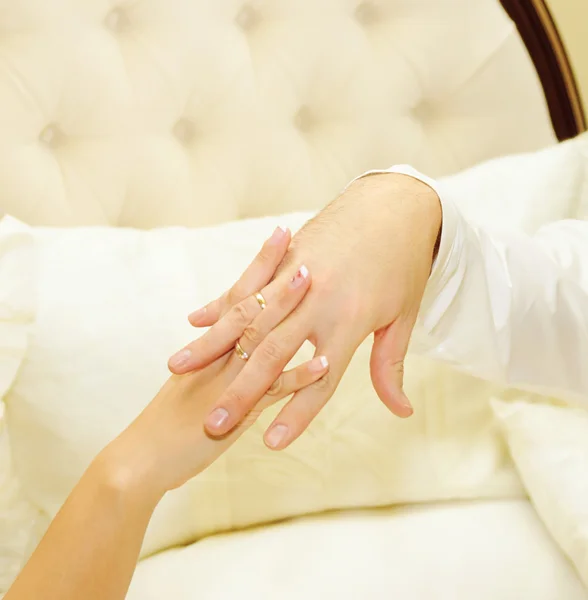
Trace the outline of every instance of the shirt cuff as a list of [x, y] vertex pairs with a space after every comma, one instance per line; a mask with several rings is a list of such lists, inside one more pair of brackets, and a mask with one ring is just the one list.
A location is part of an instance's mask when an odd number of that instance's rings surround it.
[[396, 165], [384, 170], [371, 170], [355, 178], [347, 185], [345, 189], [352, 185], [356, 181], [367, 176], [379, 174], [399, 174], [406, 175], [418, 180], [432, 188], [440, 198], [439, 184], [433, 179], [421, 173], [409, 165], [403, 165]]

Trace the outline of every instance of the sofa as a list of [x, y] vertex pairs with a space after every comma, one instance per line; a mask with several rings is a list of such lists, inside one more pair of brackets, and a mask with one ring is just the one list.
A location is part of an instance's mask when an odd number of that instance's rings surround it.
[[[516, 163], [532, 182], [539, 164], [529, 156], [583, 130], [583, 116], [565, 56], [549, 21], [539, 33], [522, 16], [543, 14], [532, 1], [524, 12], [492, 0], [20, 0], [0, 5], [0, 214], [10, 215], [0, 234], [8, 259], [0, 264], [0, 331], [7, 342], [0, 346], [0, 390], [4, 407], [0, 449], [0, 593], [6, 589], [93, 452], [133, 416], [135, 394], [147, 401], [166, 377], [166, 355], [197, 334], [185, 324], [185, 315], [233, 281], [270, 228], [283, 221], [295, 229], [364, 171], [407, 162], [436, 178], [463, 172], [446, 180], [465, 200]], [[283, 456], [262, 448], [261, 427], [252, 429], [223, 463], [166, 500], [156, 516], [128, 595], [129, 600], [254, 598], [375, 599], [579, 600], [588, 598], [588, 592], [535, 511], [495, 423], [489, 399], [512, 394], [426, 361], [406, 364], [416, 416], [403, 424], [377, 406], [367, 373], [367, 351], [360, 351], [349, 376], [321, 419]], [[500, 222], [508, 209], [527, 226], [532, 199], [510, 198], [505, 188], [500, 210], [482, 206], [478, 214]], [[558, 190], [556, 175], [578, 146], [574, 140], [549, 153], [541, 189]], [[80, 305], [95, 296], [111, 271], [124, 298], [106, 294], [92, 304], [94, 325], [85, 325]], [[176, 274], [155, 259], [171, 248], [187, 262]], [[88, 345], [103, 376], [94, 380], [79, 355], [80, 344]], [[562, 194], [572, 197], [584, 183], [584, 168], [579, 160], [568, 168], [578, 176]], [[117, 371], [136, 374], [136, 388], [116, 394]], [[258, 477], [226, 486], [224, 475], [240, 469]], [[374, 442], [361, 433], [363, 421], [383, 423]], [[132, 339], [154, 341], [142, 364], [130, 357], [145, 350]], [[144, 332], [133, 318], [147, 291]], [[177, 282], [196, 264], [201, 271], [188, 286]], [[317, 467], [329, 452], [330, 479]], [[64, 394], [61, 386], [78, 377], [77, 387]], [[485, 162], [511, 154], [514, 162]], [[35, 289], [36, 302], [21, 301]], [[542, 59], [552, 50], [559, 63]], [[135, 256], [148, 247], [149, 260]]]

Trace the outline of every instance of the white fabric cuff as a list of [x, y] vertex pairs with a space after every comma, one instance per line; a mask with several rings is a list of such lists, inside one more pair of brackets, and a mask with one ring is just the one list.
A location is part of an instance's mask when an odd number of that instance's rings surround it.
[[357, 180], [372, 175], [389, 173], [390, 174], [400, 174], [412, 177], [424, 183], [430, 187], [440, 196], [439, 187], [438, 183], [433, 179], [421, 173], [409, 165], [401, 164], [403, 165], [396, 165], [384, 170], [372, 170], [362, 174], [354, 179], [347, 185], [346, 189]]

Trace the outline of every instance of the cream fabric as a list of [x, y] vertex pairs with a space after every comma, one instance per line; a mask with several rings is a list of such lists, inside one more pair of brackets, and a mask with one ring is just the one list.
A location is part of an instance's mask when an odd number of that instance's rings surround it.
[[570, 565], [552, 542], [532, 507], [523, 500], [438, 505], [325, 516], [204, 540], [186, 548], [169, 551], [146, 560], [139, 565], [127, 600], [215, 600], [229, 598], [244, 600], [358, 600], [388, 600], [395, 597], [404, 600], [586, 600], [588, 595]]
[[[161, 229], [148, 232], [110, 228], [29, 229], [35, 243], [37, 267], [37, 316], [26, 357], [6, 400], [6, 423], [9, 431], [14, 468], [26, 498], [48, 518], [53, 515], [93, 455], [129, 422], [166, 378], [165, 358], [194, 335], [184, 319], [189, 310], [222, 292], [234, 281], [260, 244], [278, 223], [297, 229], [310, 214], [302, 213], [281, 217], [238, 222], [207, 229]], [[337, 395], [307, 433], [288, 453], [277, 455], [266, 450], [261, 439], [262, 428], [272, 418], [270, 413], [232, 450], [201, 477], [166, 497], [155, 516], [146, 540], [144, 554], [231, 528], [327, 509], [461, 498], [520, 496], [522, 489], [493, 424], [487, 398], [502, 395], [500, 387], [450, 372], [447, 368], [413, 356], [407, 364], [407, 392], [416, 404], [416, 415], [406, 422], [393, 418], [377, 400], [368, 377], [369, 344], [362, 346]], [[524, 190], [524, 180], [539, 177], [545, 197], [537, 195], [532, 200], [551, 215], [567, 216], [583, 197], [585, 163], [575, 158], [583, 152], [585, 140], [581, 138], [536, 155], [510, 157], [480, 167], [438, 184], [457, 206], [462, 199], [473, 216], [484, 209], [476, 185], [487, 185], [493, 172], [501, 174], [500, 191], [510, 179], [515, 190]], [[532, 208], [531, 198], [523, 194], [500, 200]], [[539, 217], [531, 211], [520, 213], [535, 222]], [[3, 227], [23, 227], [8, 219]], [[555, 186], [558, 178], [575, 184]], [[446, 253], [443, 247], [438, 265], [444, 264]], [[531, 166], [541, 164], [540, 175]]]
[[504, 428], [510, 450], [532, 501], [539, 514], [552, 536], [575, 565], [584, 583], [588, 584], [588, 411], [555, 405], [535, 403], [521, 400], [513, 403], [495, 401], [493, 405], [497, 416]]
[[[36, 321], [32, 329], [28, 351], [13, 385], [5, 398], [13, 464], [25, 496], [49, 518], [53, 516], [94, 455], [129, 423], [157, 391], [167, 377], [166, 358], [198, 333], [186, 323], [187, 312], [221, 293], [234, 281], [277, 222], [296, 230], [309, 215], [298, 215], [237, 222], [207, 229], [192, 230], [176, 228], [144, 232], [114, 228], [30, 229], [36, 244], [38, 280]], [[406, 390], [415, 403], [416, 415], [406, 422], [391, 415], [375, 395], [369, 377], [369, 340], [360, 348], [334, 398], [305, 434], [287, 452], [273, 453], [263, 445], [262, 434], [277, 409], [268, 413], [225, 455], [200, 476], [163, 499], [148, 530], [143, 555], [221, 531], [328, 509], [464, 498], [522, 496], [522, 487], [495, 429], [487, 399], [502, 390], [415, 357], [407, 364]]]
[[[61, 226], [94, 224], [149, 228], [169, 225], [204, 226], [240, 218], [320, 208], [358, 173], [406, 161], [434, 176], [452, 172], [496, 155], [539, 149], [554, 141], [539, 81], [517, 34], [496, 0], [125, 0], [20, 0], [0, 3], [0, 211], [31, 224]], [[12, 483], [0, 486], [0, 533], [3, 585], [19, 567], [23, 549], [14, 532], [29, 535], [35, 515], [9, 470], [13, 465], [25, 485], [25, 496], [51, 515], [93, 453], [135, 413], [165, 377], [164, 358], [192, 335], [183, 315], [231, 282], [275, 220], [192, 234], [94, 231], [34, 233], [40, 248], [39, 312], [28, 355], [7, 403], [14, 462], [6, 450], [0, 456], [1, 479]], [[207, 476], [166, 498], [148, 533], [146, 552], [232, 526], [330, 506], [521, 493], [519, 483], [495, 433], [484, 398], [500, 390], [416, 359], [408, 383], [418, 414], [408, 422], [395, 421], [375, 399], [364, 368], [367, 349], [363, 348], [344, 386], [308, 436], [278, 461], [260, 446], [261, 425]], [[244, 245], [235, 240], [214, 264], [201, 260], [203, 239], [222, 247], [230, 230], [253, 233]], [[243, 465], [253, 472], [252, 480], [230, 480], [224, 473]], [[381, 439], [403, 449], [368, 459]], [[95, 264], [96, 281], [88, 281], [75, 256]], [[13, 354], [9, 363], [0, 362], [5, 384], [16, 368]], [[125, 388], [116, 374], [124, 370], [137, 378]], [[426, 545], [430, 530], [416, 527], [413, 533]], [[552, 597], [575, 600], [570, 585]], [[535, 559], [533, 542], [526, 552], [530, 567]], [[378, 576], [366, 563], [360, 577]], [[179, 571], [171, 585], [187, 575], [192, 566]], [[377, 428], [373, 440], [365, 432], [369, 424]], [[164, 260], [182, 256], [171, 268]], [[385, 545], [385, 536], [371, 540]]]
[[57, 225], [96, 224], [148, 228], [173, 224], [199, 226], [240, 218], [320, 208], [351, 179], [366, 170], [405, 161], [436, 177], [501, 154], [534, 150], [554, 141], [540, 84], [517, 32], [496, 0], [145, 0], [16, 0], [0, 4], [0, 210], [31, 224]]
[[33, 237], [27, 229], [15, 220], [7, 218], [0, 221], [0, 399], [4, 396], [10, 387], [20, 366], [27, 348], [27, 327], [34, 319], [34, 295], [35, 289], [33, 269]]
[[27, 329], [34, 317], [34, 309], [33, 238], [26, 229], [14, 220], [5, 219], [0, 222], [0, 592], [5, 590], [20, 568], [22, 558], [28, 547], [31, 529], [38, 515], [31, 505], [22, 499], [20, 483], [13, 473], [9, 443], [5, 424], [3, 420], [4, 405], [2, 401], [13, 382], [27, 348]]

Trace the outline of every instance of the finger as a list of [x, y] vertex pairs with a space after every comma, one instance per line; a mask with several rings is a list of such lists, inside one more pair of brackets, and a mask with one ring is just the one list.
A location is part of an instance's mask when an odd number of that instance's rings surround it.
[[308, 290], [310, 283], [310, 276], [307, 268], [303, 265], [295, 275], [289, 279], [285, 276], [271, 283], [261, 291], [267, 307], [263, 311], [255, 296], [250, 296], [235, 306], [203, 335], [170, 358], [168, 365], [170, 370], [176, 374], [183, 374], [204, 367], [230, 350], [244, 333], [248, 339], [247, 343], [242, 342], [249, 355], [266, 335], [284, 319], [300, 302]]
[[269, 389], [266, 394], [258, 403], [253, 410], [259, 413], [281, 400], [314, 383], [328, 373], [329, 367], [329, 363], [326, 356], [317, 356], [312, 359], [290, 370], [283, 372]]
[[282, 373], [270, 388], [266, 394], [246, 416], [241, 423], [231, 431], [231, 437], [234, 433], [250, 427], [259, 417], [264, 410], [283, 399], [301, 389], [317, 381], [327, 373], [329, 369], [328, 359], [324, 356], [318, 356], [304, 363], [291, 370]]
[[275, 450], [284, 449], [300, 436], [332, 396], [338, 385], [358, 345], [349, 343], [348, 339], [345, 343], [333, 344], [320, 350], [320, 354], [330, 357], [330, 368], [328, 373], [314, 383], [297, 392], [291, 400], [283, 408], [267, 430], [264, 436], [264, 441], [269, 448]]
[[277, 268], [286, 254], [291, 238], [291, 233], [287, 228], [277, 227], [270, 238], [264, 243], [260, 251], [231, 289], [220, 297], [203, 307], [190, 314], [188, 318], [193, 327], [208, 327], [215, 323], [233, 306], [264, 287], [270, 282]]
[[192, 342], [174, 354], [168, 361], [168, 368], [173, 374], [181, 375], [206, 366], [230, 350], [246, 328], [262, 310], [254, 297], [250, 296], [235, 306], [206, 332], [198, 339]]
[[[262, 312], [244, 330], [239, 340], [239, 344], [249, 357], [253, 355], [254, 351], [271, 332], [300, 304], [310, 287], [311, 281], [308, 269], [303, 265], [297, 270], [293, 276], [286, 276], [267, 287], [273, 287], [272, 300]], [[244, 361], [235, 352], [229, 363], [241, 363]]]
[[285, 367], [302, 345], [309, 334], [304, 316], [300, 313], [293, 318], [287, 319], [269, 334], [255, 350], [243, 368], [219, 399], [217, 403], [205, 421], [205, 428], [211, 436], [224, 436], [232, 429], [248, 414], [265, 394], [279, 376]]
[[413, 415], [413, 409], [403, 390], [404, 362], [412, 329], [412, 323], [399, 320], [375, 333], [370, 362], [370, 370], [373, 386], [382, 402], [396, 415], [403, 418]]

